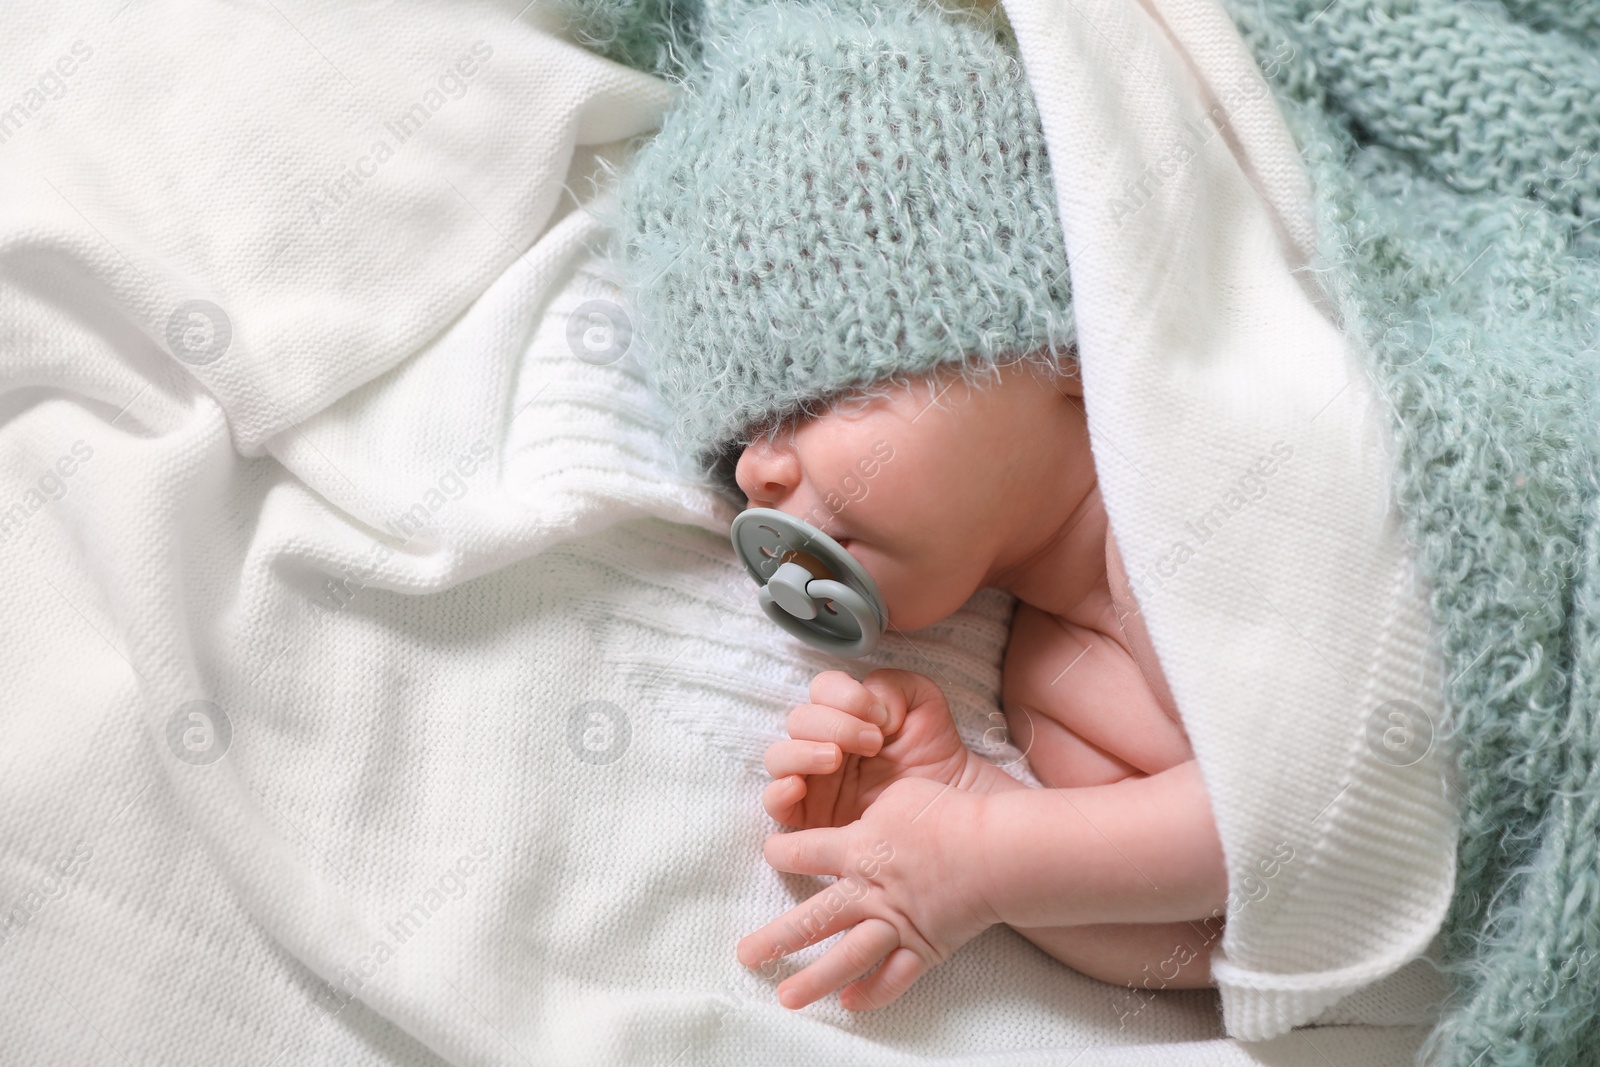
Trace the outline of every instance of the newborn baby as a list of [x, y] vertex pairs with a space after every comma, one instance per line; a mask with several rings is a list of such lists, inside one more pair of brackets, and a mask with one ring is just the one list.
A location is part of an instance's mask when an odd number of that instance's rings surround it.
[[[1198, 767], [1132, 594], [1098, 491], [1079, 381], [1019, 361], [997, 368], [997, 384], [973, 386], [942, 370], [921, 377], [908, 389], [836, 406], [756, 439], [741, 454], [735, 476], [750, 505], [775, 508], [818, 525], [862, 564], [879, 586], [896, 631], [913, 631], [951, 615], [983, 586], [1005, 588], [1019, 598], [1003, 667], [1002, 702], [1010, 735], [1047, 789], [1032, 789], [964, 747], [938, 684], [919, 673], [878, 669], [859, 682], [840, 670], [821, 673], [787, 721], [790, 738], [770, 746], [763, 806], [776, 821], [806, 831], [769, 837], [765, 858], [781, 872], [837, 876], [842, 880], [739, 943], [740, 961], [758, 967], [847, 929], [835, 947], [778, 986], [780, 1003], [796, 1009], [838, 989], [848, 1010], [883, 1006], [903, 994], [920, 975], [991, 924], [1006, 923], [1058, 960], [1103, 981], [1149, 987], [1189, 988], [1210, 985], [1209, 958], [1228, 889], [1221, 848]], [[835, 511], [823, 498], [871, 457], [885, 456], [865, 494]]]
[[[637, 320], [650, 384], [672, 421], [672, 446], [721, 489], [822, 526], [873, 575], [897, 631], [914, 631], [953, 613], [984, 585], [1008, 589], [1020, 599], [1003, 673], [1003, 702], [1010, 733], [1048, 789], [1030, 788], [964, 748], [937, 683], [915, 672], [823, 673], [768, 756], [767, 812], [798, 831], [769, 838], [765, 858], [782, 871], [839, 877], [833, 886], [740, 943], [740, 960], [761, 967], [842, 931], [840, 943], [780, 985], [780, 1002], [797, 1008], [842, 987], [846, 1008], [884, 1005], [985, 927], [1005, 922], [1060, 960], [1108, 982], [1204, 986], [1228, 888], [1219, 840], [1190, 746], [1133, 602], [1096, 485], [1076, 371], [1069, 262], [1041, 122], [1004, 12], [981, 5], [766, 0], [720, 8], [692, 83], [618, 185], [616, 269]], [[874, 467], [865, 497], [830, 508], [840, 484]]]

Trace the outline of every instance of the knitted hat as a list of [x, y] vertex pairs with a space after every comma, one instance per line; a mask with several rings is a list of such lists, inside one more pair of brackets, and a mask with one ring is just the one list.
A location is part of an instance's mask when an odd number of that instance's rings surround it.
[[742, 500], [732, 472], [747, 441], [800, 415], [817, 414], [836, 398], [946, 366], [970, 381], [996, 378], [996, 367], [1025, 357], [1051, 374], [1075, 373], [1068, 356], [1074, 336], [1065, 250], [1041, 125], [1010, 29], [996, 10], [948, 10], [914, 1], [775, 2], [724, 9], [724, 32], [703, 42], [701, 68], [688, 72], [680, 102], [618, 180], [611, 257], [634, 316], [640, 361], [673, 422], [672, 443], [698, 473]]

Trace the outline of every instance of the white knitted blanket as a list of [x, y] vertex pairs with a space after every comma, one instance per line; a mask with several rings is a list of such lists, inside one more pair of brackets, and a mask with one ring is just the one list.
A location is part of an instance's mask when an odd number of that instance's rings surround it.
[[[1215, 801], [1233, 888], [1220, 995], [1204, 990], [1140, 998], [1071, 973], [1002, 927], [975, 940], [888, 1010], [850, 1017], [832, 1000], [794, 1014], [733, 957], [735, 941], [817, 887], [763, 863], [760, 755], [819, 669], [895, 664], [943, 683], [970, 744], [989, 747], [1010, 599], [988, 589], [953, 618], [849, 665], [804, 648], [765, 621], [726, 540], [727, 507], [674, 471], [640, 374], [594, 261], [589, 177], [668, 106], [668, 87], [557, 39], [541, 9], [493, 3], [12, 5], [0, 86], [0, 638], [7, 692], [0, 746], [0, 1035], [5, 1063], [257, 1064], [961, 1062], [1123, 1064], [1402, 1064], [1423, 1035], [1437, 986], [1419, 961], [1447, 902], [1453, 853], [1438, 745], [1407, 767], [1372, 755], [1373, 709], [1400, 699], [1438, 716], [1421, 612], [1390, 514], [1369, 391], [1300, 275], [1308, 231], [1294, 155], [1232, 27], [1209, 0], [1015, 0], [1009, 3], [1057, 166], [1104, 495]], [[1200, 100], [1225, 107], [1223, 133], [1194, 138]], [[1293, 454], [1257, 483], [1241, 479], [1282, 441]], [[1171, 556], [1192, 522], [1209, 532], [1190, 557]]]

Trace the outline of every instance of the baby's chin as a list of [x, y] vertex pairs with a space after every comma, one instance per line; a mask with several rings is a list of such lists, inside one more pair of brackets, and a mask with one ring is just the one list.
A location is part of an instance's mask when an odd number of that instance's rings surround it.
[[888, 611], [888, 624], [890, 628], [902, 631], [918, 630], [942, 621], [959, 611], [972, 594], [960, 595], [960, 591], [940, 587], [906, 574], [902, 568], [895, 568], [896, 573], [884, 574], [885, 562], [875, 556], [874, 552], [847, 539], [845, 546], [873, 579]]
[[898, 597], [893, 591], [880, 589], [884, 596], [889, 615], [889, 627], [906, 632], [919, 630], [943, 621], [956, 613], [965, 602], [966, 597], [951, 607], [947, 601], [930, 602], [926, 595], [914, 597]]

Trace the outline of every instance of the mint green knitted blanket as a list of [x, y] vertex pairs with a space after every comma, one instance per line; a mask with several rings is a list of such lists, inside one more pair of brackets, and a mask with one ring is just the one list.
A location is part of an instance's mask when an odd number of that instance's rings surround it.
[[[1313, 265], [1352, 333], [1362, 339], [1400, 451], [1395, 492], [1431, 594], [1448, 679], [1440, 737], [1453, 737], [1463, 792], [1457, 892], [1443, 931], [1452, 994], [1422, 1052], [1422, 1061], [1448, 1066], [1600, 1064], [1600, 485], [1597, 481], [1597, 314], [1600, 303], [1600, 3], [1588, 0], [1223, 0], [1275, 92], [1314, 183], [1320, 261]], [[715, 0], [575, 0], [594, 48], [640, 69], [676, 77], [702, 54], [705, 33], [727, 13]]]
[[1448, 730], [1455, 740], [1462, 788], [1457, 890], [1443, 932], [1453, 995], [1422, 1053], [1431, 1064], [1600, 1064], [1600, 586], [1596, 466], [1600, 216], [1600, 6], [1590, 3], [1417, 0], [1224, 0], [1269, 80], [1314, 182], [1321, 278], [1371, 349], [1370, 368], [1387, 405], [1400, 456], [1396, 490], [1430, 595], [1444, 653]]

